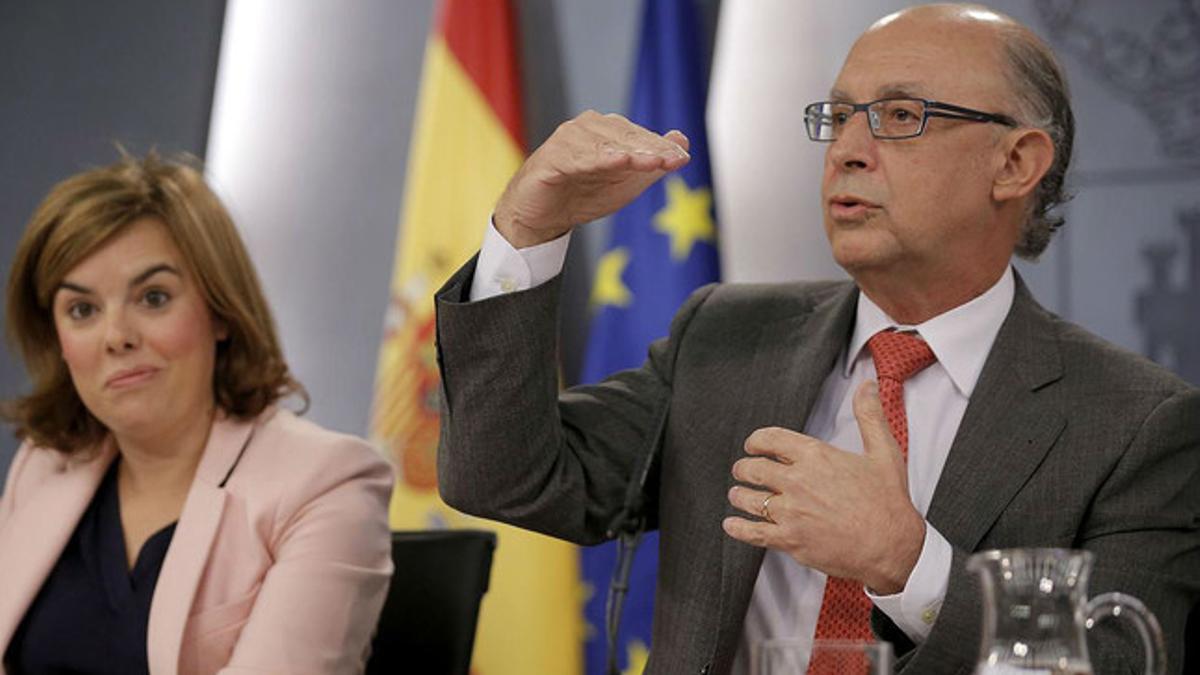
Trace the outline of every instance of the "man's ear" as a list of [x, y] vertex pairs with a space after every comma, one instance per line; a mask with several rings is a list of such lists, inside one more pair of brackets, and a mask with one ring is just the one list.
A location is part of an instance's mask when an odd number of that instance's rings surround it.
[[1012, 132], [1001, 144], [1006, 151], [994, 181], [992, 196], [995, 201], [1004, 202], [1022, 198], [1033, 192], [1054, 161], [1055, 151], [1052, 139], [1044, 130], [1030, 128], [1024, 128]]

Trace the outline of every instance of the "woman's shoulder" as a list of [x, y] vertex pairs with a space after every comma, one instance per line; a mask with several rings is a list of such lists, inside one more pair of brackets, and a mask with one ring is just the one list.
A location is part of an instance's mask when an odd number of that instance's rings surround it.
[[106, 465], [112, 454], [112, 448], [105, 442], [94, 448], [84, 449], [68, 454], [51, 447], [37, 445], [27, 440], [20, 445], [10, 465], [4, 482], [0, 484], [0, 512], [7, 513], [44, 487], [63, 480], [75, 480], [71, 477], [81, 471], [92, 473], [102, 469], [101, 462]]
[[103, 447], [82, 450], [69, 454], [52, 447], [37, 445], [25, 439], [21, 444], [15, 454], [9, 467], [7, 478], [3, 485], [6, 491], [10, 486], [41, 482], [71, 472], [79, 467], [101, 459], [105, 455]]
[[296, 462], [314, 462], [318, 464], [333, 460], [344, 461], [352, 459], [383, 461], [380, 452], [366, 440], [358, 436], [328, 429], [285, 408], [275, 408], [267, 411], [259, 417], [254, 432], [254, 442], [269, 448], [268, 452], [278, 453], [283, 458]]
[[327, 490], [338, 484], [358, 480], [390, 484], [392, 480], [392, 467], [376, 448], [360, 437], [327, 429], [312, 421], [300, 417], [286, 409], [274, 408], [263, 413], [255, 422], [252, 436], [230, 476], [230, 484], [249, 484], [253, 490], [263, 489], [263, 478], [269, 478], [270, 482], [293, 493]]
[[24, 440], [18, 448], [9, 467], [9, 473], [22, 476], [37, 475], [48, 473], [61, 473], [69, 467], [68, 455], [54, 448], [36, 445], [28, 440]]
[[17, 499], [18, 495], [22, 495], [33, 486], [37, 485], [54, 476], [63, 473], [67, 467], [66, 456], [52, 449], [39, 447], [25, 440], [17, 450], [10, 464], [4, 481], [0, 488], [4, 503], [10, 505]]

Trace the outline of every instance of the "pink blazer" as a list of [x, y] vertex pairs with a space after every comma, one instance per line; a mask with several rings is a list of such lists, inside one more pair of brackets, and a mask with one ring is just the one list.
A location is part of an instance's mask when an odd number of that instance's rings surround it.
[[[152, 675], [216, 673], [361, 673], [392, 572], [387, 508], [393, 481], [390, 466], [363, 440], [327, 431], [284, 410], [271, 408], [249, 423], [220, 418], [214, 424], [160, 572], [150, 608], [147, 649]], [[0, 504], [0, 656], [65, 546], [117, 452], [109, 440], [87, 459], [66, 457], [56, 451], [24, 445], [15, 457]]]

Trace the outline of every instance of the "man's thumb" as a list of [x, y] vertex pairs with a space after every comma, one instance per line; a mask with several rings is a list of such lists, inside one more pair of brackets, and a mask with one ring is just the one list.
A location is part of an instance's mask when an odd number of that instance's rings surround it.
[[863, 442], [864, 452], [870, 454], [885, 451], [898, 452], [898, 445], [892, 434], [880, 399], [878, 384], [874, 381], [869, 380], [862, 383], [855, 392], [853, 408]]

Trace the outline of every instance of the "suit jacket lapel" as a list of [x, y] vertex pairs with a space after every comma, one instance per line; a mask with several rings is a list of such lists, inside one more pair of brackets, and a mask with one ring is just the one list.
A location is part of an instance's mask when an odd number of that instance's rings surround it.
[[151, 605], [147, 635], [149, 668], [154, 675], [175, 675], [178, 670], [183, 635], [194, 597], [222, 518], [226, 495], [223, 485], [253, 436], [254, 423], [231, 420], [219, 413], [210, 432], [206, 447], [178, 522], [158, 579]]
[[[858, 294], [853, 284], [845, 283], [814, 293], [810, 304], [800, 306], [796, 312], [764, 325], [757, 344], [752, 370], [745, 378], [754, 387], [738, 426], [748, 432], [764, 426], [778, 426], [801, 431], [826, 379], [844, 349], [853, 326]], [[722, 550], [722, 581], [717, 662], [722, 663], [731, 658], [739, 637], [730, 630], [732, 626], [741, 626], [765, 551], [725, 536]], [[744, 454], [739, 443], [728, 458], [730, 465]], [[726, 516], [739, 513], [727, 503]], [[726, 490], [734, 484], [731, 475]]]
[[[45, 482], [16, 512], [0, 538], [0, 574], [6, 591], [0, 594], [0, 647], [7, 646], [19, 624], [59, 558], [116, 454], [115, 445], [107, 439], [99, 448], [99, 453], [82, 460], [71, 458], [66, 459], [63, 474]], [[40, 449], [36, 452], [53, 452]]]
[[926, 517], [953, 546], [972, 551], [1020, 488], [1032, 474], [1065, 427], [1065, 416], [1038, 398], [1037, 391], [1062, 377], [1062, 364], [1052, 319], [1033, 299], [1018, 276], [1013, 306], [998, 334], [962, 420], [933, 497]]

